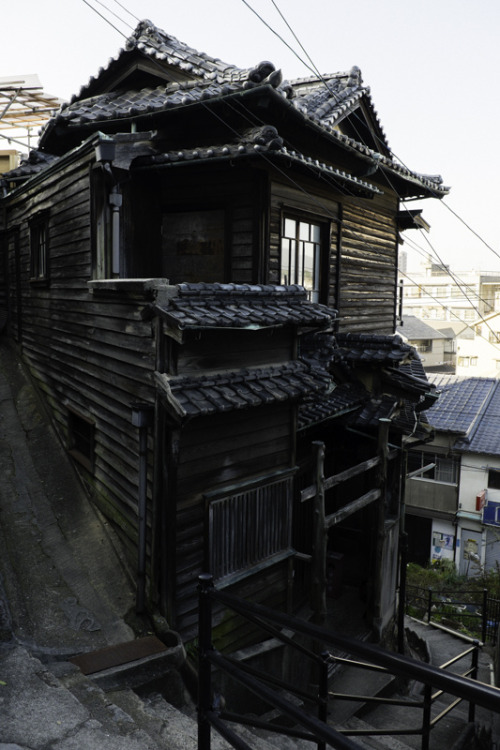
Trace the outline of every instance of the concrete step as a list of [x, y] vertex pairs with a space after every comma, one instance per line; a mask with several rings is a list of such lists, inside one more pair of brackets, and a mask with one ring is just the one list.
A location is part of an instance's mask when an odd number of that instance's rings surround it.
[[[388, 673], [375, 671], [352, 666], [342, 666], [334, 675], [330, 682], [330, 692], [359, 696], [366, 696], [377, 697], [390, 694], [394, 681], [394, 677]], [[329, 704], [329, 723], [333, 726], [342, 724], [352, 716], [356, 715], [363, 711], [368, 704], [362, 700], [348, 700], [331, 698]]]
[[[2, 708], [1, 742], [9, 745], [28, 747], [32, 750], [44, 750], [49, 747], [59, 750], [74, 750], [79, 747], [88, 750], [158, 750], [158, 740], [150, 732], [138, 727], [130, 715], [111, 702], [103, 691], [78, 671], [74, 665], [66, 664], [67, 675], [57, 676], [24, 648], [16, 646], [3, 650], [0, 654], [0, 669]], [[59, 662], [59, 671], [64, 669]]]
[[[375, 750], [409, 750], [410, 745], [406, 743], [405, 738], [389, 736], [351, 736], [349, 737], [362, 748], [369, 748]], [[370, 730], [374, 729], [369, 723], [354, 716], [346, 721], [342, 728], [356, 730]]]

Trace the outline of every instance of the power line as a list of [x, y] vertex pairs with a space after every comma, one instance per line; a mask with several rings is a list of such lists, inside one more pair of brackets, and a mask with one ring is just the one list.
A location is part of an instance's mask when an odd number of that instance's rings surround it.
[[[475, 333], [475, 335], [489, 343], [500, 351], [500, 347], [498, 346], [498, 342], [493, 342], [481, 334], [477, 333], [478, 320], [484, 323], [493, 335], [497, 338], [496, 332], [492, 329], [484, 318], [480, 314], [477, 319], [472, 325], [458, 316], [453, 309], [445, 305], [436, 297], [427, 293], [427, 296], [434, 300], [436, 303], [460, 322], [464, 324], [464, 327], [468, 328]], [[400, 274], [402, 275], [423, 291], [424, 288], [416, 282], [406, 273], [400, 270]]]
[[[119, 29], [107, 18], [86, 0], [82, 0], [83, 4], [84, 3], [100, 17], [117, 32], [124, 37], [127, 38], [127, 35]], [[99, 4], [103, 5], [102, 3]]]
[[[247, 0], [241, 0], [277, 38], [287, 47], [308, 70], [315, 73], [326, 87], [330, 90], [327, 83], [319, 72], [311, 57], [307, 52], [274, 0], [271, 1], [273, 5], [312, 65], [307, 64], [300, 56], [262, 17], [262, 16], [253, 9]], [[500, 253], [493, 248], [461, 217], [441, 198], [441, 201], [446, 208], [497, 257], [500, 258]], [[411, 171], [400, 157], [396, 155], [392, 149], [389, 149], [392, 157], [398, 160], [398, 162], [410, 172]], [[376, 133], [373, 133], [374, 139], [386, 147], [386, 143], [382, 142]], [[354, 118], [364, 123], [356, 112], [351, 112]], [[355, 127], [355, 131], [363, 144], [364, 142], [359, 132]], [[399, 196], [403, 203], [403, 207], [407, 210], [403, 199]], [[440, 198], [438, 194], [434, 192], [434, 197]], [[430, 191], [432, 194], [432, 187]]]
[[[279, 169], [271, 160], [266, 157], [266, 155], [261, 153], [261, 156], [270, 163], [272, 163], [275, 168], [293, 184], [296, 188], [300, 190], [309, 197], [316, 200], [317, 204], [321, 207], [323, 211], [327, 210], [327, 215], [329, 215], [329, 210], [324, 206], [321, 203], [315, 196], [310, 195], [310, 193], [298, 183], [291, 179], [289, 175], [284, 172], [284, 171]], [[282, 41], [293, 51], [291, 47], [284, 41], [281, 36], [271, 28], [267, 23], [249, 4], [246, 0], [242, 0], [247, 7], [253, 12], [254, 12], [261, 21], [276, 34], [281, 41]], [[214, 112], [204, 103], [208, 110], [211, 114], [219, 119], [225, 126], [233, 131], [236, 135], [240, 134], [233, 128], [218, 115]], [[109, 22], [103, 15], [87, 2], [87, 0], [83, 0], [86, 4], [108, 23], [111, 25], [118, 31], [114, 25]], [[276, 3], [272, 0], [273, 4], [278, 11], [290, 30], [294, 35], [295, 38], [298, 39], [294, 33], [291, 29], [290, 25], [286, 21], [283, 16], [281, 12], [277, 7]], [[397, 191], [394, 186], [391, 182], [386, 175], [386, 178], [389, 184], [396, 195], [401, 199]], [[340, 191], [349, 194], [350, 191], [344, 186], [342, 186]], [[103, 3], [99, 0], [95, 0], [101, 5], [107, 9], [108, 11], [112, 13], [108, 7]], [[332, 181], [334, 185], [335, 185], [337, 189], [340, 187], [339, 183], [332, 177]], [[154, 57], [153, 59], [157, 66], [163, 69], [163, 67]], [[467, 296], [464, 292], [464, 295], [468, 300], [471, 305], [477, 310], [472, 304], [471, 300]], [[320, 176], [329, 183], [331, 179], [326, 179], [326, 176], [322, 175]], [[433, 251], [439, 259], [439, 257], [433, 247], [430, 245]], [[361, 143], [363, 143], [363, 140], [359, 133], [358, 134]], [[117, 3], [126, 10], [127, 10], [121, 3]], [[125, 23], [122, 19], [118, 17], [120, 21]], [[337, 217], [330, 217], [331, 218], [337, 220]], [[481, 317], [478, 310], [478, 317]], [[300, 61], [305, 64], [303, 60]], [[297, 55], [300, 59], [302, 58]], [[488, 324], [484, 321], [487, 326]], [[304, 49], [302, 45], [300, 46]], [[117, 2], [117, 0], [114, 1]], [[352, 196], [352, 190], [351, 193]], [[117, 14], [112, 14], [115, 15]], [[121, 33], [123, 32], [118, 32]], [[249, 120], [250, 122], [250, 117]], [[325, 83], [326, 86], [326, 82]]]
[[[106, 10], [113, 16], [126, 26], [133, 30], [134, 27], [126, 21], [120, 16], [109, 8], [102, 0], [95, 0], [93, 1], [102, 7]], [[117, 2], [117, 0], [114, 1]]]
[[118, 0], [114, 0], [114, 2], [124, 10], [138, 22], [140, 22], [141, 19], [136, 16]]

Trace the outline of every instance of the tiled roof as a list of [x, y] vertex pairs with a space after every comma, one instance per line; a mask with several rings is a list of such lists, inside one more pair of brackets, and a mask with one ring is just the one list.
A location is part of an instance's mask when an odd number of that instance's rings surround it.
[[332, 392], [327, 395], [322, 395], [319, 397], [309, 398], [299, 405], [298, 422], [299, 429], [303, 429], [313, 424], [319, 423], [328, 419], [350, 413], [362, 407], [369, 399], [369, 395], [365, 388], [360, 384], [352, 383], [345, 383], [336, 386]]
[[498, 383], [495, 378], [458, 378], [454, 376], [441, 376], [431, 379], [440, 394], [437, 403], [427, 411], [427, 416], [431, 425], [437, 430], [448, 432], [460, 433], [464, 435], [471, 435], [484, 410]]
[[294, 106], [306, 115], [320, 121], [324, 127], [333, 128], [347, 115], [355, 110], [363, 97], [368, 99], [375, 117], [376, 124], [380, 131], [380, 138], [384, 146], [388, 148], [386, 139], [375, 111], [371, 100], [369, 87], [363, 85], [360, 69], [356, 65], [349, 71], [336, 73], [319, 77], [318, 76], [291, 81], [291, 84], [295, 95]]
[[304, 288], [297, 285], [283, 286], [238, 284], [204, 283], [182, 283], [176, 287], [177, 295], [169, 298], [166, 302], [158, 301], [155, 312], [165, 319], [168, 325], [176, 329], [218, 327], [235, 327], [239, 328], [277, 326], [288, 324], [300, 326], [330, 326], [335, 316], [336, 312], [322, 305], [309, 302]]
[[464, 440], [457, 441], [455, 448], [460, 450], [477, 453], [500, 456], [500, 390], [498, 380], [495, 384], [491, 397], [484, 406], [482, 416], [474, 426], [468, 441]]
[[[283, 81], [281, 74], [270, 62], [263, 62], [250, 69], [241, 69], [199, 52], [154, 26], [150, 21], [142, 21], [117, 56], [81, 89], [80, 93], [50, 121], [41, 137], [40, 144], [42, 149], [56, 125], [79, 128], [115, 120], [135, 118], [189, 105], [241, 94], [255, 87], [265, 87], [284, 103], [334, 140], [366, 157], [379, 168], [386, 169], [418, 187], [439, 196], [448, 192], [439, 176], [422, 175], [412, 171], [392, 158], [369, 95], [369, 89], [363, 85], [359, 69], [355, 68], [348, 72], [292, 82]], [[129, 57], [138, 53], [155, 62], [158, 67], [158, 77], [172, 78], [172, 71], [178, 71], [180, 80], [153, 87], [127, 91], [119, 90], [103, 94], [99, 82], [101, 77], [110, 76], [111, 86], [114, 72], [118, 73]], [[372, 113], [381, 148], [372, 149], [360, 141], [338, 132], [338, 123], [347, 115], [358, 107], [362, 97]]]
[[149, 115], [227, 96], [233, 94], [237, 94], [263, 84], [250, 81], [242, 82], [238, 80], [233, 82], [199, 81], [177, 82], [134, 90], [108, 92], [85, 99], [79, 99], [65, 107], [63, 107], [57, 116], [58, 123], [68, 126], [80, 127], [89, 123], [101, 123], [111, 120]]
[[331, 385], [331, 379], [325, 371], [318, 369], [313, 369], [298, 361], [293, 361], [284, 364], [202, 375], [197, 377], [187, 376], [178, 376], [170, 377], [163, 373], [155, 373], [155, 379], [175, 415], [181, 420], [223, 412], [244, 409], [288, 401], [295, 401], [313, 393], [325, 393]]
[[336, 338], [338, 349], [335, 355], [336, 361], [353, 366], [362, 364], [387, 365], [393, 365], [408, 361], [417, 356], [414, 347], [404, 343], [400, 335], [390, 336], [350, 333], [337, 333]]
[[398, 334], [405, 337], [409, 340], [422, 339], [445, 339], [448, 337], [441, 331], [437, 330], [415, 316], [403, 316], [403, 325], [397, 327]]
[[254, 68], [243, 70], [233, 65], [224, 62], [205, 53], [201, 53], [155, 26], [150, 20], [142, 20], [116, 56], [110, 59], [106, 68], [101, 68], [96, 77], [92, 77], [86, 86], [81, 88], [78, 98], [86, 98], [93, 91], [94, 85], [103, 72], [114, 68], [127, 53], [138, 51], [160, 64], [165, 64], [172, 68], [177, 68], [181, 74], [187, 75], [201, 79], [221, 82], [230, 81], [249, 80], [259, 82], [276, 70], [271, 63], [264, 62]]
[[351, 174], [295, 150], [290, 150], [283, 144], [283, 140], [274, 126], [265, 125], [258, 128], [251, 129], [232, 142], [222, 144], [164, 152], [158, 154], [139, 157], [133, 162], [134, 169], [142, 169], [181, 166], [196, 162], [223, 160], [233, 162], [240, 159], [264, 155], [269, 159], [276, 159], [311, 168], [320, 173], [330, 181], [341, 186], [347, 186], [350, 191], [370, 197], [376, 194], [382, 194], [381, 190], [374, 185]]
[[19, 183], [30, 178], [30, 177], [44, 169], [50, 164], [54, 162], [58, 157], [35, 150], [31, 150], [27, 158], [21, 162], [19, 166], [1, 175], [1, 179], [6, 181]]
[[438, 397], [434, 385], [429, 382], [425, 373], [422, 367], [422, 372], [417, 375], [413, 373], [417, 368], [412, 367], [413, 362], [406, 365], [402, 365], [398, 368], [386, 368], [382, 373], [382, 381], [391, 389], [395, 392], [400, 391], [405, 395], [406, 399], [413, 403], [413, 409], [420, 412], [433, 406]]

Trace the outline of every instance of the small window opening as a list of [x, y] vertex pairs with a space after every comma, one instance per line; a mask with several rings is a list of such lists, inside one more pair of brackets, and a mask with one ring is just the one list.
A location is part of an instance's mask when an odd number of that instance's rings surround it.
[[71, 456], [86, 468], [92, 472], [94, 467], [95, 424], [91, 419], [71, 410], [68, 413], [68, 450]]

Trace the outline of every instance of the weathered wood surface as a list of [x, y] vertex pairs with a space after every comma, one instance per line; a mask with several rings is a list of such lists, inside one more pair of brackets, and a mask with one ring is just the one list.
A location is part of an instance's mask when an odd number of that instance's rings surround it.
[[339, 311], [338, 326], [341, 331], [393, 334], [394, 330], [397, 241], [396, 221], [397, 199], [388, 195], [370, 200], [345, 196], [339, 193], [337, 200], [332, 200], [332, 194], [323, 194], [314, 183], [297, 179], [295, 187], [283, 184], [276, 180], [272, 184], [269, 242], [270, 255], [269, 266], [270, 281], [279, 283], [281, 225], [283, 214], [305, 211], [304, 216], [310, 216], [312, 220], [325, 222], [329, 227], [329, 241], [328, 260], [329, 272], [328, 283], [323, 289], [323, 301]]
[[[290, 405], [279, 405], [274, 407], [262, 407], [242, 412], [236, 412], [195, 420], [186, 427], [182, 434], [177, 471], [177, 522], [176, 545], [176, 600], [175, 627], [183, 633], [190, 633], [192, 624], [196, 622], [197, 604], [196, 581], [199, 574], [203, 572], [206, 557], [205, 536], [206, 510], [203, 495], [208, 489], [212, 491], [281, 469], [289, 468], [292, 441], [290, 411]], [[262, 572], [251, 577], [256, 595], [262, 586], [262, 580], [278, 576], [279, 586], [275, 584], [273, 590], [268, 593], [268, 600], [282, 601], [284, 584], [283, 573]], [[244, 584], [233, 584], [239, 589]]]

